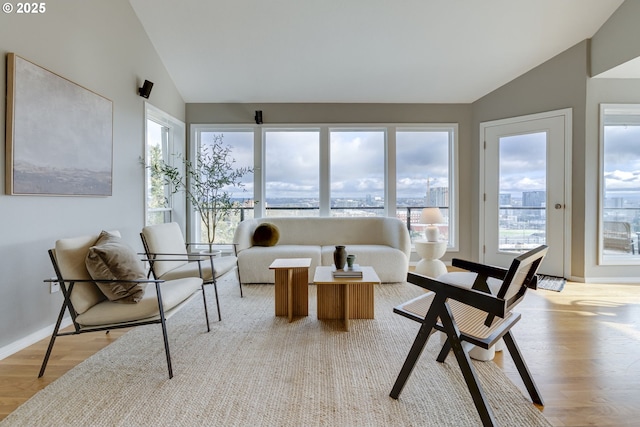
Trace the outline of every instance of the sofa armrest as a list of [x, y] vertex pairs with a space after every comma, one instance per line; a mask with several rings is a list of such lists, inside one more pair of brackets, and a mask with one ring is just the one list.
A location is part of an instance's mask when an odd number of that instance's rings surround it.
[[400, 250], [405, 254], [408, 260], [411, 254], [411, 241], [410, 236], [405, 224], [400, 220], [396, 218], [392, 218], [384, 218], [382, 235], [384, 244]]
[[234, 241], [233, 241], [236, 253], [236, 254], [240, 252], [245, 249], [252, 247], [252, 237], [258, 224], [258, 222], [254, 219], [249, 219], [243, 221], [237, 226], [234, 237]]

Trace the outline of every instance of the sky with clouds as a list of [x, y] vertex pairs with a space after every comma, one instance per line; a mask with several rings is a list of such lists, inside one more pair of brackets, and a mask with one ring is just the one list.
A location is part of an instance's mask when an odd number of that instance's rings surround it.
[[605, 126], [605, 137], [604, 152], [605, 168], [604, 173], [605, 179], [605, 186], [607, 191], [618, 191], [640, 190], [640, 126]]
[[[319, 135], [317, 131], [273, 131], [266, 132], [265, 151], [265, 185], [267, 198], [318, 198], [320, 173]], [[365, 131], [331, 130], [330, 135], [330, 169], [332, 198], [362, 198], [367, 195], [383, 197], [384, 192], [384, 133], [380, 131]], [[448, 187], [448, 133], [435, 131], [425, 132], [406, 130], [399, 130], [396, 137], [397, 181], [397, 198], [423, 198], [428, 187]], [[546, 190], [546, 157], [544, 132], [500, 138], [500, 192], [520, 196], [523, 191]], [[604, 151], [606, 187], [608, 191], [640, 189], [640, 126], [607, 126], [605, 133], [606, 142]], [[245, 131], [240, 132], [224, 131], [224, 142], [232, 146], [232, 154], [238, 167], [245, 166], [253, 167], [253, 133]], [[242, 180], [247, 191], [234, 197], [250, 198], [253, 193], [253, 174], [248, 174]], [[213, 136], [203, 132], [203, 143]]]
[[[315, 131], [274, 131], [266, 131], [265, 150], [265, 187], [268, 198], [290, 197], [295, 198], [317, 198], [319, 193], [320, 167], [320, 150], [319, 133]], [[384, 133], [380, 131], [363, 131], [333, 130], [330, 134], [330, 169], [332, 198], [362, 198], [366, 196], [383, 197], [385, 164], [384, 145]], [[421, 132], [417, 131], [399, 131], [397, 135], [397, 198], [420, 198], [425, 196], [428, 185], [432, 187], [448, 187], [448, 133], [444, 131]], [[239, 166], [253, 164], [253, 134], [246, 132], [224, 132], [224, 141], [233, 147], [232, 153]], [[252, 191], [252, 175], [244, 178], [246, 190]], [[203, 142], [208, 137], [203, 134]]]

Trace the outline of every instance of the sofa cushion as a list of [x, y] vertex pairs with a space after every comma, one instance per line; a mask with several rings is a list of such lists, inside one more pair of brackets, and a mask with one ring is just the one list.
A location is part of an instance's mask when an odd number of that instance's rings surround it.
[[[408, 260], [404, 253], [401, 250], [384, 245], [366, 245], [346, 244], [346, 253], [356, 255], [356, 262], [362, 266], [372, 266], [383, 283], [396, 283], [406, 281], [407, 272], [409, 267]], [[334, 246], [322, 246], [321, 251], [321, 265], [333, 265], [333, 258]]]
[[254, 232], [252, 240], [254, 246], [274, 246], [278, 242], [280, 235], [278, 227], [274, 224], [265, 222], [257, 226]]
[[[125, 243], [117, 236], [104, 231], [100, 235], [94, 246], [90, 247], [85, 260], [87, 269], [93, 280], [145, 280], [146, 276], [144, 269], [134, 250]], [[133, 282], [121, 282], [107, 283], [97, 282], [95, 283], [110, 301], [122, 303], [135, 303], [141, 300], [144, 293], [144, 285]]]
[[268, 268], [276, 258], [311, 258], [311, 265], [309, 271], [309, 278], [311, 279], [315, 271], [315, 267], [321, 264], [320, 246], [304, 245], [277, 245], [272, 247], [265, 247], [255, 246], [243, 251], [238, 254], [238, 262], [242, 283], [274, 283], [275, 279], [275, 271]]

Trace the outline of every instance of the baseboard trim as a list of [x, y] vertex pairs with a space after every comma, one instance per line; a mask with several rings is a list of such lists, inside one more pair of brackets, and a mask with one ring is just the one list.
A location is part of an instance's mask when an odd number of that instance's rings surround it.
[[[50, 337], [56, 325], [52, 324], [14, 342], [4, 347], [0, 348], [0, 361], [34, 344], [43, 339]], [[71, 317], [63, 318], [61, 329], [66, 327], [72, 324]]]
[[635, 284], [640, 285], [640, 281], [638, 277], [585, 277], [569, 276], [568, 281], [589, 284]]
[[640, 285], [640, 281], [638, 277], [588, 277], [584, 279], [584, 283], [589, 284], [589, 283], [594, 284], [631, 284]]

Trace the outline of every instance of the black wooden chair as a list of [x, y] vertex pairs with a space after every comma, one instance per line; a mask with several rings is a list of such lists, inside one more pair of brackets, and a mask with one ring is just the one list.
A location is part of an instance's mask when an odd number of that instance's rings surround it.
[[[393, 399], [398, 398], [430, 336], [437, 330], [446, 333], [447, 339], [436, 360], [443, 363], [452, 348], [484, 427], [497, 424], [483, 391], [468, 353], [469, 343], [487, 349], [503, 338], [533, 402], [543, 405], [542, 399], [510, 330], [522, 317], [511, 309], [523, 300], [527, 288], [535, 289], [537, 284], [536, 272], [548, 249], [543, 245], [515, 258], [508, 270], [467, 261], [454, 259], [452, 265], [478, 274], [471, 289], [413, 273], [408, 273], [408, 281], [429, 290], [424, 294], [394, 308], [394, 312], [422, 324], [390, 394]], [[500, 279], [502, 283], [496, 295], [492, 295], [487, 282], [489, 278]]]

